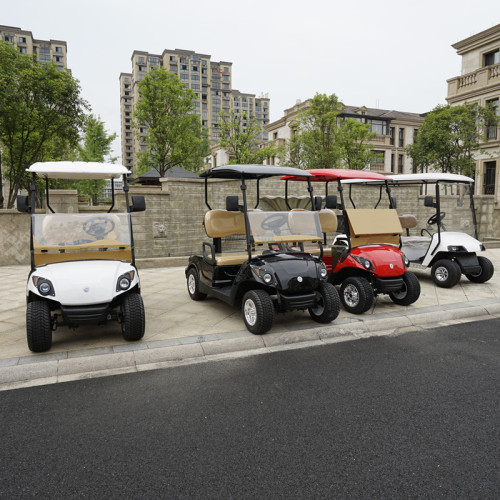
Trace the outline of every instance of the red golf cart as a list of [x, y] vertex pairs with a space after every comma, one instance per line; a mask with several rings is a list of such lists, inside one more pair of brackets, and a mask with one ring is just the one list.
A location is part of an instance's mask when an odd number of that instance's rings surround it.
[[[350, 199], [352, 208], [347, 208], [343, 192], [342, 179], [375, 179], [389, 182], [389, 178], [374, 172], [343, 169], [314, 169], [307, 171], [313, 175], [310, 182], [321, 182], [325, 184], [325, 207], [321, 209], [322, 200], [316, 197], [315, 208], [319, 214], [326, 244], [326, 233], [337, 232], [331, 246], [325, 245], [322, 257], [329, 273], [329, 281], [335, 285], [340, 285], [340, 298], [345, 310], [355, 314], [360, 314], [370, 309], [376, 295], [387, 294], [394, 303], [405, 306], [413, 303], [420, 297], [420, 284], [416, 276], [408, 270], [409, 261], [399, 247], [402, 227], [395, 210], [387, 209], [356, 209], [354, 202]], [[335, 182], [340, 199], [328, 193], [329, 185]], [[285, 181], [300, 181], [300, 177], [284, 176]], [[334, 210], [340, 211], [338, 217]]]

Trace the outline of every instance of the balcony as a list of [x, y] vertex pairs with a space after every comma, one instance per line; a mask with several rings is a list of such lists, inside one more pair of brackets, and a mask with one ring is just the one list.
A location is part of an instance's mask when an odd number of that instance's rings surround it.
[[484, 67], [468, 74], [456, 77], [448, 80], [448, 94], [447, 101], [454, 102], [465, 98], [469, 95], [474, 94], [479, 91], [500, 83], [500, 64], [496, 64], [496, 65]]

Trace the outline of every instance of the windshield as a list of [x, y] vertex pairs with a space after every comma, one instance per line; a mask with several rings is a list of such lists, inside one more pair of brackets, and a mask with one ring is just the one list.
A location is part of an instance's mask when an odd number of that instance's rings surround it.
[[289, 212], [268, 212], [256, 210], [248, 212], [248, 219], [250, 226], [251, 233], [256, 244], [283, 242], [318, 241], [322, 241], [322, 234], [319, 220], [318, 213], [305, 210], [293, 210]]
[[131, 260], [131, 246], [130, 215], [126, 213], [105, 213], [103, 214], [37, 214], [32, 216], [32, 224], [34, 252], [39, 264], [65, 260], [96, 259]]

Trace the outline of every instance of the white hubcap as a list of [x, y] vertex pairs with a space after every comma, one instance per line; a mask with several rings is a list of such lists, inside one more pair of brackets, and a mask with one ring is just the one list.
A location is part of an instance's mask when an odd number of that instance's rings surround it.
[[246, 321], [250, 326], [254, 326], [257, 320], [257, 313], [255, 304], [252, 299], [248, 299], [245, 301], [244, 308], [244, 314]]
[[438, 267], [435, 272], [435, 276], [438, 281], [442, 282], [447, 280], [448, 278], [448, 270], [444, 267]]
[[196, 290], [196, 284], [195, 279], [193, 274], [190, 274], [188, 278], [188, 289], [190, 293], [190, 294], [194, 294]]
[[344, 299], [346, 304], [350, 307], [354, 307], [358, 305], [360, 300], [359, 295], [358, 288], [353, 285], [347, 285], [344, 290]]

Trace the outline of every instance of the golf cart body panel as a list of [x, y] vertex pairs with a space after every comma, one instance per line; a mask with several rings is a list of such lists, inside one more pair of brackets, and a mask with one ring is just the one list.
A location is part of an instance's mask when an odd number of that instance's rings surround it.
[[73, 262], [63, 262], [41, 266], [31, 273], [28, 281], [27, 292], [41, 297], [43, 296], [35, 285], [33, 278], [48, 280], [53, 284], [53, 290], [48, 298], [62, 305], [74, 306], [79, 305], [83, 306], [104, 303], [110, 303], [113, 299], [126, 292], [119, 287], [119, 278], [124, 274], [132, 275], [130, 288], [139, 287], [139, 280], [135, 267], [128, 263], [117, 261], [79, 261], [77, 269]]
[[[27, 285], [27, 329], [28, 345], [31, 350], [37, 352], [49, 349], [52, 343], [52, 330], [61, 325], [75, 327], [82, 323], [101, 323], [111, 320], [121, 321], [123, 337], [127, 340], [139, 340], [144, 334], [144, 309], [140, 293], [140, 284], [135, 262], [132, 225], [130, 212], [145, 210], [144, 197], [132, 197], [133, 204], [129, 206], [127, 176], [130, 172], [124, 166], [112, 164], [62, 161], [33, 164], [28, 170], [32, 174], [31, 193], [31, 205], [27, 196], [18, 196], [18, 209], [31, 214], [30, 234], [31, 268]], [[55, 213], [50, 205], [49, 194], [49, 179], [111, 179], [112, 193], [112, 205], [106, 213]], [[34, 208], [36, 199], [36, 175], [45, 179], [47, 208], [50, 212], [36, 215]], [[114, 203], [114, 179], [122, 179], [127, 213], [111, 213]]]

